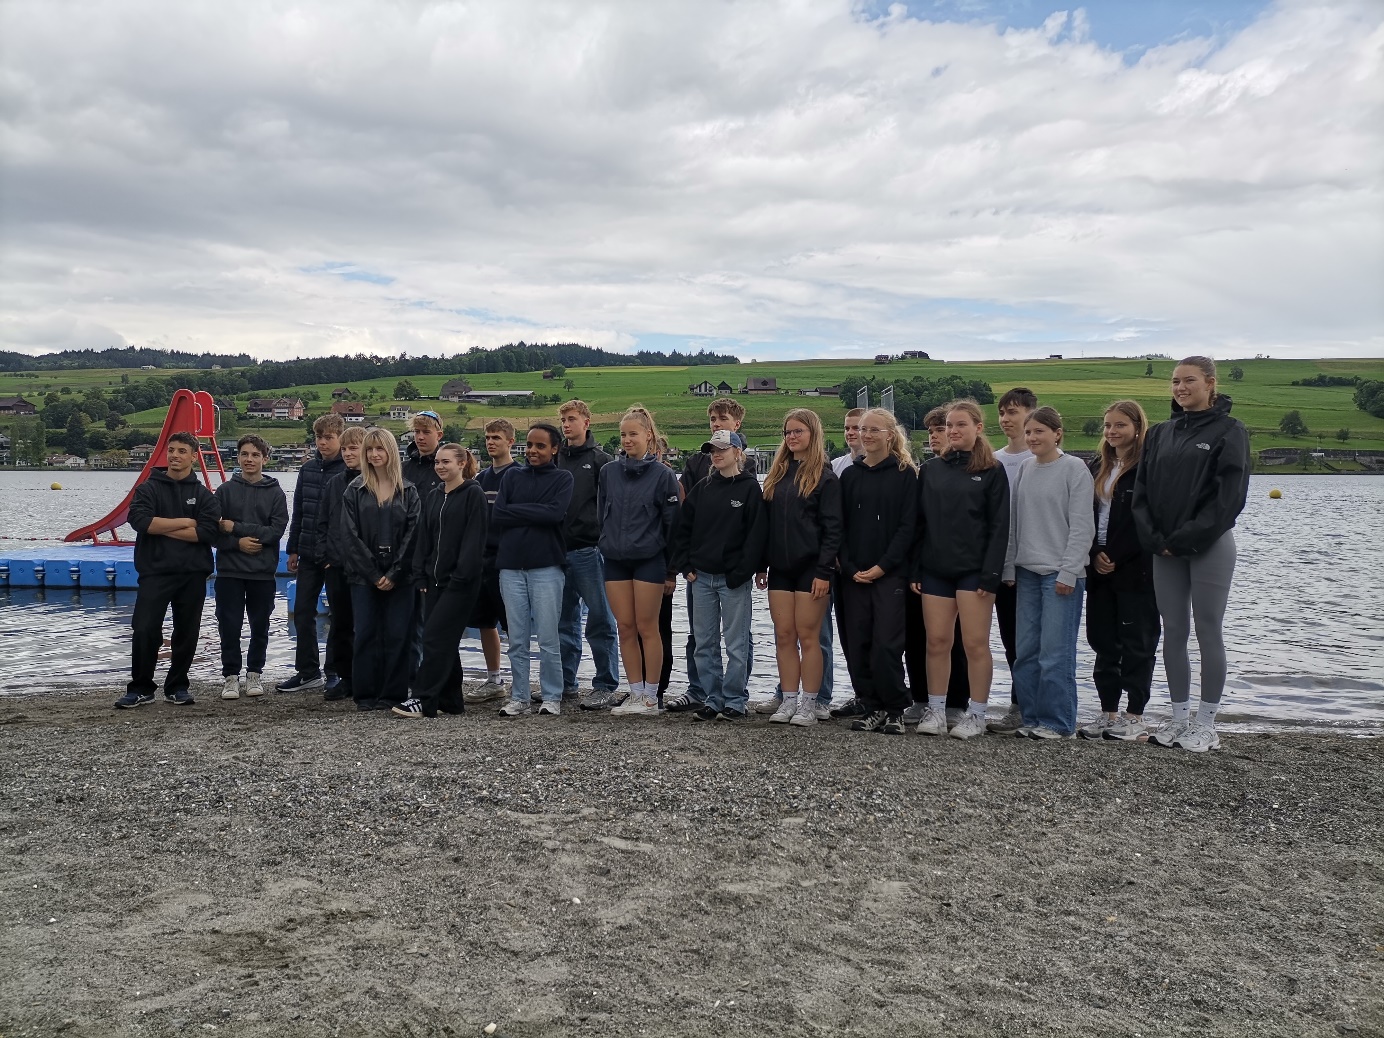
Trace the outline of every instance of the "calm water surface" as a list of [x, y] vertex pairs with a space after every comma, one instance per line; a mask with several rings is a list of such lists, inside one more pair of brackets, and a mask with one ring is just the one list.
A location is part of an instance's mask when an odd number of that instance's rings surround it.
[[[1269, 729], [1284, 725], [1384, 733], [1384, 590], [1379, 579], [1384, 543], [1384, 478], [1363, 476], [1296, 476], [1252, 477], [1248, 504], [1236, 531], [1240, 554], [1227, 620], [1230, 673], [1222, 719], [1230, 727]], [[0, 640], [7, 658], [0, 674], [0, 694], [83, 684], [117, 690], [126, 679], [133, 592], [0, 590]], [[8, 544], [32, 546], [30, 538], [59, 540], [69, 531], [101, 516], [118, 502], [134, 480], [134, 472], [0, 472], [0, 554]], [[757, 658], [751, 693], [768, 694], [773, 691], [772, 630], [764, 595], [757, 592], [754, 628]], [[292, 671], [293, 641], [282, 597], [272, 624], [268, 672], [274, 676]], [[194, 674], [210, 678], [220, 674], [213, 609], [208, 602]], [[1099, 705], [1090, 677], [1092, 658], [1083, 638], [1079, 644], [1078, 669], [1082, 718], [1094, 715]], [[687, 630], [680, 586], [674, 615], [675, 643], [679, 657]], [[1167, 699], [1160, 666], [1150, 715], [1160, 715]], [[463, 659], [468, 667], [480, 665], [479, 643], [463, 642]], [[838, 655], [836, 669], [838, 697], [850, 693], [844, 662]], [[997, 670], [997, 687], [1008, 688], [1002, 661]], [[1267, 497], [1272, 486], [1283, 489], [1281, 501]], [[674, 685], [682, 680], [681, 658], [675, 664]], [[291, 489], [293, 473], [277, 475]], [[62, 492], [47, 489], [55, 479], [64, 485]], [[590, 662], [583, 661], [582, 676], [590, 679]]]

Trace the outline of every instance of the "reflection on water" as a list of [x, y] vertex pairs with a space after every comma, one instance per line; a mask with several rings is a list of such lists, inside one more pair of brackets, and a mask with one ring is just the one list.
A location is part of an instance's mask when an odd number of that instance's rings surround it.
[[[1253, 477], [1248, 505], [1236, 531], [1241, 553], [1226, 623], [1230, 674], [1222, 719], [1230, 726], [1314, 725], [1368, 732], [1384, 728], [1384, 591], [1378, 579], [1384, 535], [1384, 477]], [[76, 683], [118, 689], [126, 681], [133, 592], [0, 590], [0, 640], [8, 651], [0, 692], [26, 691]], [[132, 480], [132, 473], [0, 473], [0, 551], [10, 537], [60, 537], [68, 530], [103, 514], [120, 499]], [[757, 593], [753, 627], [757, 658], [751, 692], [762, 695], [773, 692], [772, 632], [764, 594]], [[274, 679], [293, 670], [293, 641], [282, 596], [272, 621], [268, 673]], [[219, 677], [218, 643], [210, 594], [193, 675]], [[1082, 718], [1093, 715], [1099, 706], [1090, 678], [1092, 657], [1083, 640], [1079, 643], [1078, 670]], [[686, 623], [680, 587], [674, 612], [675, 684], [681, 682]], [[481, 665], [478, 642], [463, 642], [463, 658], [468, 668]], [[845, 666], [838, 653], [836, 668], [838, 697], [849, 692]], [[1153, 715], [1167, 699], [1160, 668], [1156, 679]], [[55, 478], [71, 489], [53, 493], [46, 488]], [[1283, 500], [1268, 499], [1270, 486], [1283, 489]], [[581, 677], [590, 680], [590, 661], [584, 659]], [[1001, 662], [996, 685], [1008, 686]]]

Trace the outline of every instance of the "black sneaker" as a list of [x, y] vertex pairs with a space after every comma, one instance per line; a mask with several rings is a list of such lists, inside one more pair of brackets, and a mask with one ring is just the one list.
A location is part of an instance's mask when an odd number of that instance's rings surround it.
[[421, 701], [415, 698], [410, 698], [401, 704], [395, 705], [390, 709], [392, 714], [401, 718], [416, 719], [422, 718], [424, 714]]
[[323, 678], [320, 672], [310, 675], [305, 675], [301, 673], [296, 673], [290, 678], [278, 684], [276, 690], [282, 693], [290, 693], [324, 686]]
[[369, 699], [363, 699], [361, 700], [356, 700], [355, 704], [357, 712], [366, 712], [384, 710], [390, 709], [393, 704]]
[[143, 705], [152, 704], [155, 700], [154, 693], [140, 693], [128, 692], [117, 700], [113, 706], [117, 709], [133, 709]]
[[893, 713], [887, 715], [886, 719], [883, 725], [879, 730], [884, 734], [889, 735], [903, 735], [905, 731], [905, 727], [902, 713]]
[[179, 706], [188, 706], [195, 705], [195, 700], [191, 693], [186, 689], [182, 689], [171, 693], [166, 692], [164, 697], [166, 702]]
[[846, 718], [857, 718], [866, 716], [866, 712], [857, 699], [853, 697], [842, 704], [829, 709], [831, 717], [839, 719]]
[[719, 719], [723, 721], [731, 721], [735, 722], [744, 721], [747, 715], [745, 711], [738, 710], [731, 708], [727, 708], [719, 712]]
[[859, 717], [851, 726], [851, 731], [876, 732], [883, 730], [889, 716], [883, 711], [875, 711]]
[[702, 706], [692, 714], [693, 721], [710, 721], [715, 720], [721, 715], [716, 709], [709, 706]]
[[352, 691], [350, 681], [339, 676], [333, 675], [326, 678], [324, 686], [324, 701], [339, 701], [352, 698]]
[[663, 705], [668, 712], [695, 712], [704, 705], [697, 701], [690, 691], [684, 690], [675, 694], [665, 695]]

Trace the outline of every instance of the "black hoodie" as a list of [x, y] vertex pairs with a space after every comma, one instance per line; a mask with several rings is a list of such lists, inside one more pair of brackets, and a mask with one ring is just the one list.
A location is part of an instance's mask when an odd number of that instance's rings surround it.
[[1171, 419], [1149, 429], [1135, 483], [1133, 512], [1141, 543], [1152, 554], [1194, 555], [1206, 550], [1234, 525], [1247, 500], [1250, 467], [1249, 436], [1243, 424], [1230, 416], [1231, 398], [1219, 394], [1209, 410], [1185, 413], [1174, 401]]
[[[157, 468], [135, 489], [128, 511], [128, 522], [137, 533], [134, 560], [137, 573], [143, 576], [182, 574], [210, 575], [213, 570], [212, 546], [219, 536], [220, 507], [213, 493], [201, 484], [194, 472], [178, 481], [169, 477], [165, 468]], [[193, 543], [163, 535], [149, 534], [148, 529], [154, 518], [191, 518], [196, 520], [197, 543]]]
[[412, 441], [406, 446], [402, 463], [402, 474], [405, 481], [413, 484], [417, 489], [421, 499], [426, 500], [432, 489], [442, 484], [442, 480], [435, 471], [436, 448], [432, 454], [422, 455], [416, 443]]
[[449, 493], [444, 484], [428, 494], [423, 503], [415, 557], [417, 561], [414, 581], [423, 586], [450, 586], [459, 590], [480, 580], [488, 523], [488, 508], [484, 492], [475, 479], [467, 479]]
[[559, 450], [556, 462], [559, 468], [573, 474], [573, 490], [563, 531], [567, 552], [597, 546], [600, 533], [600, 523], [597, 502], [600, 470], [613, 459], [597, 446], [597, 442], [588, 430], [586, 441], [578, 446], [563, 445]]
[[694, 570], [725, 575], [727, 586], [739, 588], [752, 577], [762, 560], [767, 532], [767, 516], [757, 478], [743, 471], [728, 479], [713, 469], [711, 475], [695, 484], [682, 505], [670, 554], [670, 567], [684, 574]]
[[[1095, 582], [1106, 582], [1116, 591], [1153, 591], [1151, 555], [1141, 546], [1132, 512], [1132, 504], [1138, 469], [1137, 465], [1120, 472], [1112, 490], [1105, 545], [1093, 542], [1090, 551], [1091, 562], [1087, 569], [1088, 584]], [[1096, 571], [1094, 564], [1097, 554], [1105, 554], [1116, 567], [1112, 573], [1103, 576]], [[1097, 531], [1099, 530], [1100, 498], [1095, 496], [1093, 503]], [[1094, 480], [1098, 474], [1100, 461], [1098, 457], [1089, 464]]]
[[975, 473], [968, 472], [972, 452], [951, 450], [926, 462], [919, 473], [918, 488], [918, 559], [914, 574], [920, 577], [923, 572], [949, 580], [978, 572], [982, 589], [994, 594], [1000, 586], [1009, 537], [1010, 515], [1010, 490], [1005, 468], [998, 460], [986, 471]]
[[[237, 578], [274, 580], [277, 573], [281, 539], [288, 524], [288, 511], [284, 491], [276, 479], [263, 474], [258, 483], [251, 483], [239, 472], [218, 488], [215, 494], [223, 519], [234, 520], [233, 532], [220, 532], [216, 544], [216, 561], [218, 574]], [[257, 554], [245, 554], [238, 548], [241, 537], [254, 537], [264, 546]]]
[[901, 570], [906, 577], [911, 571], [917, 522], [917, 473], [910, 465], [900, 468], [898, 460], [891, 455], [872, 467], [860, 456], [840, 476], [844, 533], [840, 554], [842, 576], [849, 577], [878, 565], [887, 575]]
[[799, 495], [796, 483], [799, 461], [791, 460], [784, 475], [775, 485], [772, 499], [766, 499], [769, 527], [765, 556], [768, 568], [797, 574], [811, 567], [816, 578], [831, 580], [835, 573], [836, 559], [842, 542], [842, 511], [840, 481], [828, 464], [824, 464], [821, 479], [806, 499]]

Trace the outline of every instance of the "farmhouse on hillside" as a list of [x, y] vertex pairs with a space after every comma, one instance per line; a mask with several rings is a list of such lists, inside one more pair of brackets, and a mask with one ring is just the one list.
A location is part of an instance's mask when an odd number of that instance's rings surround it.
[[716, 389], [717, 394], [722, 395], [728, 395], [734, 393], [734, 388], [727, 382], [723, 380], [717, 384]]
[[747, 378], [742, 393], [755, 394], [773, 394], [777, 392], [776, 378], [760, 377], [752, 376]]
[[341, 416], [346, 423], [365, 423], [365, 406], [363, 402], [357, 401], [338, 401], [331, 406], [331, 411]]
[[703, 380], [702, 382], [689, 386], [689, 390], [694, 396], [703, 397], [708, 397], [716, 395], [717, 390], [716, 386], [707, 380]]
[[442, 386], [439, 395], [440, 401], [458, 403], [464, 401], [472, 389], [471, 384], [464, 378], [456, 378], [448, 381]]
[[0, 397], [0, 414], [7, 415], [31, 415], [36, 414], [37, 410], [36, 406], [21, 396]]
[[282, 398], [258, 398], [250, 400], [247, 406], [248, 417], [298, 421], [303, 419], [305, 409], [302, 399], [281, 397]]
[[830, 397], [839, 396], [841, 389], [840, 384], [833, 386], [808, 388], [799, 390], [799, 395], [811, 397]]
[[331, 395], [334, 400], [341, 400], [351, 395], [352, 392], [348, 386], [342, 386], [333, 389]]

